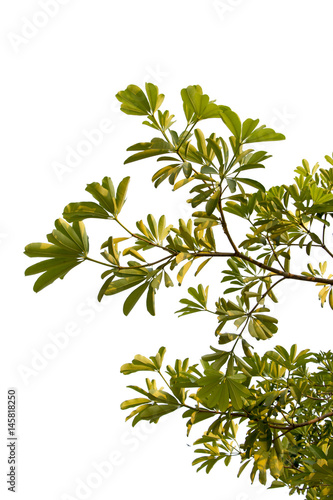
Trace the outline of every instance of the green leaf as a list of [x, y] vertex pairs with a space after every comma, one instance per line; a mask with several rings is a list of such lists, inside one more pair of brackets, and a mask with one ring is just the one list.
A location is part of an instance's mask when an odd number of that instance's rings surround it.
[[133, 308], [143, 294], [147, 288], [149, 284], [146, 282], [140, 286], [130, 293], [130, 294], [124, 302], [123, 311], [126, 316], [130, 313]]
[[53, 230], [51, 234], [47, 235], [47, 239], [51, 242], [53, 242], [61, 247], [74, 251], [78, 252], [79, 254], [79, 250], [77, 245], [75, 241], [70, 237], [69, 237], [62, 231], [56, 229], [54, 230]]
[[177, 280], [179, 284], [180, 286], [186, 274], [191, 266], [193, 262], [194, 261], [189, 261], [181, 268], [177, 275]]
[[161, 241], [167, 236], [167, 233], [165, 233], [166, 219], [165, 215], [162, 215], [159, 220], [158, 225], [158, 240]]
[[196, 178], [194, 177], [190, 177], [188, 178], [182, 179], [174, 184], [173, 192], [180, 188], [187, 184], [187, 183], [191, 182]]
[[61, 278], [61, 279], [72, 269], [80, 263], [79, 261], [68, 261], [62, 265], [58, 265], [53, 267], [41, 275], [36, 281], [33, 288], [34, 292], [38, 292], [55, 281], [56, 279]]
[[165, 153], [165, 150], [157, 149], [150, 149], [148, 150], [139, 152], [127, 158], [124, 162], [124, 164], [126, 164], [134, 162], [143, 159], [159, 155]]
[[201, 262], [196, 271], [194, 275], [197, 276], [199, 273], [211, 259], [212, 258], [209, 258], [207, 259], [202, 262]]
[[154, 241], [154, 236], [151, 234], [149, 230], [145, 225], [141, 219], [140, 221], [136, 222], [136, 225], [139, 230], [147, 239], [147, 240]]
[[183, 100], [184, 111], [188, 122], [192, 121], [192, 117], [196, 121], [209, 118], [218, 118], [220, 115], [220, 111], [219, 106], [210, 101], [208, 95], [202, 93], [202, 89], [198, 84], [193, 86], [189, 86], [181, 91], [181, 96]]
[[159, 91], [157, 86], [151, 83], [147, 83], [146, 82], [145, 87], [149, 102], [152, 113], [154, 114], [161, 105], [163, 102], [165, 96], [163, 94], [159, 94]]
[[154, 138], [150, 141], [152, 142], [140, 143], [135, 144], [126, 149], [129, 151], [139, 151], [139, 152], [129, 157], [125, 160], [124, 164], [126, 164], [146, 158], [158, 155], [164, 154], [167, 152], [172, 152], [173, 150], [172, 145], [163, 139], [159, 138]]
[[135, 355], [133, 361], [132, 359], [132, 363], [127, 363], [121, 366], [120, 371], [122, 374], [126, 375], [137, 372], [138, 371], [156, 371], [156, 368], [153, 362], [149, 359], [143, 356], [139, 355]]
[[262, 126], [258, 128], [248, 136], [244, 142], [247, 143], [263, 142], [270, 141], [284, 140], [285, 139], [284, 135], [280, 133], [276, 133], [273, 129], [269, 128], [268, 127], [267, 129], [265, 125], [262, 125]]
[[[217, 139], [213, 140], [212, 138], [208, 138], [207, 140], [207, 144], [211, 149], [215, 155], [219, 163], [220, 167], [224, 167], [224, 164], [221, 147], [218, 141], [222, 141], [222, 139]], [[212, 167], [207, 167], [205, 166], [201, 169], [202, 173], [206, 173], [210, 174], [212, 173], [216, 173], [215, 169], [212, 169], [215, 171], [213, 172], [209, 169]]]
[[152, 405], [151, 405], [143, 410], [138, 416], [137, 420], [132, 422], [134, 426], [138, 421], [143, 420], [147, 420], [152, 423], [158, 421], [160, 417], [161, 417], [174, 411], [178, 409], [179, 405], [175, 405], [165, 404], [161, 405], [156, 404]]
[[217, 189], [213, 194], [206, 204], [206, 211], [207, 215], [211, 215], [213, 213], [217, 206], [220, 198], [220, 189]]
[[152, 214], [148, 214], [147, 219], [150, 230], [153, 236], [157, 241], [158, 238], [158, 227], [155, 219], [153, 215]]
[[246, 398], [250, 395], [250, 391], [244, 386], [235, 380], [235, 377], [231, 376], [227, 377], [226, 378], [230, 395], [231, 402], [234, 408], [239, 410], [243, 408], [244, 404], [242, 400], [242, 397]]
[[228, 409], [229, 405], [229, 398], [230, 396], [228, 384], [227, 385], [226, 380], [224, 380], [221, 385], [220, 392], [220, 396], [218, 401], [218, 405], [221, 412], [225, 412]]
[[257, 126], [259, 122], [259, 119], [254, 120], [249, 118], [244, 121], [242, 127], [242, 142], [254, 131]]
[[181, 252], [177, 254], [176, 259], [176, 263], [178, 264], [184, 260], [190, 258], [191, 258], [191, 254], [190, 254], [186, 252]]
[[25, 271], [25, 276], [29, 276], [47, 271], [51, 269], [57, 269], [61, 270], [67, 268], [69, 264], [74, 266], [80, 263], [77, 259], [59, 258], [51, 258], [53, 259], [44, 260], [27, 268]]
[[[139, 414], [146, 408], [150, 406], [151, 404], [151, 402], [144, 404], [138, 406], [126, 417], [125, 421], [127, 421]], [[132, 424], [133, 426], [133, 423]]]
[[286, 484], [280, 481], [276, 480], [275, 480], [270, 484], [272, 485], [268, 488], [266, 489], [272, 489], [276, 488], [285, 487], [286, 485]]
[[128, 254], [129, 254], [143, 262], [146, 262], [145, 258], [138, 252], [132, 247], [130, 247], [128, 248], [124, 249], [122, 253], [123, 253], [123, 257], [124, 256]]
[[135, 372], [142, 371], [156, 371], [156, 369], [152, 363], [151, 367], [147, 366], [149, 365], [144, 365], [129, 363], [125, 363], [127, 364], [122, 365], [119, 371], [125, 375], [127, 375]]
[[241, 466], [237, 475], [238, 479], [245, 468], [251, 461], [252, 460], [248, 460], [244, 462]]
[[115, 281], [112, 281], [107, 288], [104, 293], [106, 295], [113, 295], [117, 293], [119, 293], [129, 288], [131, 288], [145, 280], [145, 277], [135, 276], [137, 277], [130, 277], [119, 279]]
[[265, 354], [265, 356], [278, 364], [288, 369], [290, 368], [290, 362], [284, 359], [283, 359], [281, 355], [274, 351], [267, 351]]
[[237, 183], [235, 179], [230, 178], [226, 178], [227, 183], [231, 193], [234, 193], [236, 191]]
[[74, 221], [73, 224], [73, 228], [77, 234], [79, 238], [82, 243], [82, 249], [86, 257], [89, 252], [89, 240], [84, 223], [81, 221]]
[[187, 180], [188, 179], [189, 179], [191, 175], [192, 171], [192, 166], [190, 162], [184, 162], [182, 165], [182, 167], [184, 174]]
[[226, 411], [226, 404], [229, 404], [229, 395], [227, 399], [225, 394], [227, 389], [224, 381], [220, 383], [223, 378], [221, 374], [215, 372], [216, 374], [199, 379], [198, 383], [202, 387], [198, 390], [197, 395], [200, 400], [209, 408], [214, 408], [217, 404], [222, 411]]
[[310, 232], [309, 235], [311, 237], [312, 241], [313, 241], [317, 244], [321, 245], [322, 243], [322, 242], [319, 236], [316, 234], [312, 232]]
[[224, 334], [220, 334], [219, 337], [219, 344], [225, 344], [230, 342], [236, 339], [239, 335], [237, 334], [230, 333], [226, 333]]
[[265, 192], [265, 187], [259, 182], [255, 180], [246, 178], [237, 178], [237, 182], [240, 182], [251, 186], [261, 191]]
[[89, 218], [107, 219], [110, 218], [110, 214], [99, 205], [93, 202], [80, 202], [76, 203], [71, 203], [67, 205], [64, 209], [63, 214], [64, 219], [68, 222], [79, 221]]
[[54, 240], [58, 241], [61, 245], [72, 249], [76, 249], [77, 252], [80, 253], [86, 252], [86, 238], [85, 227], [82, 221], [74, 221], [71, 227], [65, 220], [61, 219], [57, 219], [55, 222], [56, 229], [51, 233], [53, 234], [47, 236], [50, 242], [51, 239], [54, 244]]
[[123, 268], [119, 269], [116, 271], [116, 275], [121, 277], [123, 276], [127, 277], [128, 276], [139, 277], [146, 278], [147, 274], [147, 269], [143, 267], [137, 268], [136, 269], [136, 264], [138, 264], [134, 261], [130, 261], [129, 264], [132, 262], [134, 263], [131, 267], [131, 265], [127, 268]]
[[221, 117], [224, 123], [229, 129], [236, 138], [239, 142], [240, 141], [241, 135], [241, 121], [237, 114], [230, 109], [222, 112], [221, 113]]
[[112, 181], [110, 177], [104, 177], [102, 181], [102, 185], [96, 182], [91, 183], [87, 185], [86, 190], [88, 192], [99, 202], [100, 206], [110, 213], [114, 215], [117, 210], [114, 187]]
[[194, 130], [194, 132], [197, 142], [197, 146], [200, 153], [207, 157], [207, 153], [206, 142], [203, 132], [199, 129], [198, 128]]
[[162, 366], [163, 361], [166, 351], [166, 349], [163, 345], [159, 350], [156, 356], [151, 356], [150, 358], [153, 362], [157, 369], [160, 370]]
[[133, 399], [124, 401], [120, 406], [121, 409], [124, 410], [149, 402], [150, 402], [150, 400], [146, 398], [135, 398]]
[[148, 312], [153, 316], [155, 316], [155, 289], [150, 284], [147, 295], [147, 299], [146, 304]]
[[26, 245], [24, 253], [26, 255], [29, 257], [46, 257], [44, 258], [54, 257], [69, 256], [74, 257], [78, 254], [76, 251], [60, 247], [54, 244], [44, 243], [32, 243], [27, 245]]
[[116, 200], [117, 212], [119, 213], [121, 210], [124, 204], [127, 192], [128, 186], [130, 181], [130, 177], [125, 177], [119, 184], [117, 190], [116, 196]]
[[88, 239], [83, 222], [73, 222], [72, 226], [62, 219], [55, 220], [55, 228], [51, 234], [47, 235], [47, 239], [53, 244], [34, 243], [30, 244], [25, 247], [25, 254], [30, 257], [44, 257], [48, 259], [27, 268], [25, 274], [28, 275], [43, 273], [36, 281], [33, 288], [35, 292], [38, 292], [53, 282], [58, 278], [62, 279], [68, 272], [82, 262], [85, 258], [89, 250], [89, 246]]
[[170, 277], [166, 271], [164, 271], [164, 275], [165, 285], [167, 288], [172, 287], [174, 286], [172, 281]]
[[147, 99], [144, 93], [138, 86], [134, 85], [130, 85], [123, 91], [121, 91], [116, 94], [116, 98], [121, 102], [121, 111], [129, 115], [146, 115], [150, 112], [151, 108]]
[[197, 301], [198, 301], [201, 306], [206, 307], [207, 303], [208, 294], [209, 286], [208, 286], [204, 289], [203, 285], [199, 283], [197, 291], [193, 286], [188, 289], [188, 293]]
[[97, 297], [99, 302], [100, 302], [105, 294], [105, 292], [107, 289], [109, 285], [113, 280], [115, 276], [114, 275], [110, 277], [109, 277], [103, 284], [100, 290], [99, 289], [98, 297]]

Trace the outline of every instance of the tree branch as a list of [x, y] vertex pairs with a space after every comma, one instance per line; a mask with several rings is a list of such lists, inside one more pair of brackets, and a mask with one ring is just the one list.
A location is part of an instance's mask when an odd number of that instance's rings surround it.
[[240, 253], [238, 248], [234, 242], [229, 232], [222, 207], [222, 201], [221, 199], [222, 195], [222, 191], [219, 198], [219, 205], [220, 217], [222, 228], [225, 234], [235, 253], [236, 254], [238, 255]]
[[285, 434], [297, 428], [303, 427], [317, 423], [325, 419], [326, 418], [333, 416], [333, 411], [331, 411], [321, 416], [305, 422], [297, 423], [290, 424], [289, 426], [283, 426], [283, 424], [280, 425], [271, 423], [268, 422], [268, 425], [273, 428], [274, 428], [286, 431], [282, 434]]
[[258, 267], [269, 271], [275, 275], [283, 276], [284, 278], [310, 282], [317, 283], [328, 284], [333, 285], [333, 279], [319, 278], [311, 276], [306, 276], [293, 274], [267, 265], [244, 254], [238, 251], [236, 252], [201, 252], [190, 254], [197, 257], [236, 257], [242, 260], [252, 263]]

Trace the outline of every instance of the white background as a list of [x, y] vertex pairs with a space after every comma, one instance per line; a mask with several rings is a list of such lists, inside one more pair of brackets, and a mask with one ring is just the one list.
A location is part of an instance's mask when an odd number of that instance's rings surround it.
[[[120, 114], [115, 94], [131, 83], [142, 86], [146, 80], [157, 84], [166, 96], [164, 107], [178, 114], [179, 131], [184, 123], [181, 113], [180, 88], [199, 83], [210, 97], [233, 108], [242, 118], [253, 117], [287, 135], [286, 142], [264, 144], [273, 156], [259, 179], [267, 185], [292, 181], [292, 171], [305, 157], [313, 164], [332, 152], [332, 1], [289, 0], [159, 1], [64, 0], [45, 15], [45, 5], [55, 2], [18, 0], [0, 4], [1, 32], [1, 210], [0, 233], [2, 347], [1, 351], [0, 498], [13, 498], [6, 492], [6, 396], [9, 386], [18, 390], [18, 481], [16, 498], [20, 500], [112, 499], [180, 498], [188, 494], [193, 500], [211, 494], [216, 500], [248, 500], [266, 496], [265, 487], [249, 485], [248, 471], [237, 481], [237, 464], [217, 467], [207, 476], [190, 465], [194, 457], [192, 444], [200, 431], [187, 438], [181, 414], [173, 414], [156, 426], [142, 425], [133, 430], [118, 405], [133, 394], [124, 386], [139, 383], [144, 376], [125, 377], [119, 373], [120, 365], [131, 360], [134, 354], [153, 355], [162, 344], [168, 347], [167, 362], [189, 355], [194, 363], [215, 344], [213, 320], [200, 316], [177, 319], [173, 313], [192, 282], [189, 276], [181, 289], [162, 291], [157, 297], [157, 317], [151, 318], [140, 303], [127, 319], [121, 314], [125, 294], [98, 305], [96, 298], [101, 283], [99, 266], [87, 262], [37, 295], [32, 290], [33, 278], [24, 278], [24, 269], [34, 262], [21, 253], [28, 242], [43, 241], [68, 202], [90, 199], [84, 190], [86, 184], [110, 175], [117, 184], [126, 175], [133, 177], [123, 218], [130, 224], [152, 212], [156, 215], [168, 212], [170, 223], [189, 216], [185, 190], [173, 194], [168, 184], [155, 191], [149, 179], [156, 168], [155, 160], [123, 166], [127, 146], [155, 135], [136, 118]], [[300, 348], [330, 349], [330, 310], [321, 310], [317, 298], [318, 287], [296, 284], [280, 290], [281, 303], [274, 312], [280, 319], [280, 332], [260, 349], [270, 349], [278, 343], [289, 345], [296, 341]], [[86, 133], [100, 127], [102, 121], [110, 126], [100, 145], [92, 146], [89, 155], [80, 158], [77, 166], [59, 176], [55, 162], [65, 164], [69, 148], [77, 148]], [[98, 258], [98, 245], [110, 235], [121, 236], [120, 230], [107, 221], [86, 221], [93, 255]], [[68, 345], [56, 352], [50, 336], [67, 331]], [[202, 282], [218, 289], [221, 272], [202, 273]], [[96, 465], [113, 461], [113, 469], [102, 481], [96, 474]], [[270, 498], [287, 498], [288, 491], [270, 491]], [[50, 354], [53, 345], [54, 358], [46, 360], [44, 354]]]

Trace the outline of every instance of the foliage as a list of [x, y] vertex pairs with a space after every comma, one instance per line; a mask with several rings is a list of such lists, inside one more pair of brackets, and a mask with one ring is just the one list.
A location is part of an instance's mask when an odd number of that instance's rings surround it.
[[[25, 252], [30, 257], [46, 258], [26, 270], [27, 275], [43, 273], [36, 281], [34, 289], [39, 291], [83, 261], [91, 261], [109, 268], [102, 274], [103, 283], [97, 298], [130, 290], [122, 309], [126, 316], [144, 295], [148, 312], [155, 316], [155, 296], [161, 286], [172, 287], [175, 279], [180, 286], [191, 267], [196, 277], [214, 257], [225, 263], [222, 272], [223, 294], [216, 298], [213, 310], [208, 307], [208, 285], [188, 288], [189, 297], [181, 300], [180, 316], [202, 312], [215, 315], [218, 344], [196, 364], [190, 365], [188, 359], [176, 361], [174, 367], [168, 366], [161, 372], [165, 348], [149, 358], [139, 355], [120, 369], [126, 375], [142, 371], [150, 371], [162, 378], [167, 390], [157, 387], [156, 379], [146, 379], [146, 388], [131, 386], [140, 396], [123, 402], [120, 408], [132, 410], [128, 417], [135, 426], [141, 419], [156, 423], [164, 415], [182, 408], [188, 434], [196, 423], [211, 419], [202, 437], [195, 442], [199, 456], [193, 463], [208, 472], [220, 459], [228, 466], [232, 457], [239, 456], [240, 464], [239, 475], [251, 463], [251, 481], [258, 475], [262, 485], [271, 477], [271, 488], [287, 486], [291, 493], [303, 493], [307, 499], [333, 498], [333, 447], [331, 443], [333, 407], [333, 353], [313, 353], [306, 349], [298, 353], [295, 345], [288, 351], [280, 345], [260, 356], [252, 351], [251, 342], [269, 339], [278, 332], [278, 320], [270, 315], [269, 303], [278, 301], [273, 289], [281, 283], [296, 280], [320, 286], [319, 298], [322, 308], [327, 302], [333, 310], [333, 282], [326, 260], [315, 265], [312, 254], [315, 247], [326, 259], [333, 256], [325, 240], [333, 210], [333, 158], [327, 155], [328, 168], [311, 167], [305, 159], [297, 169], [293, 184], [267, 188], [247, 172], [263, 168], [269, 156], [266, 151], [252, 149], [252, 144], [285, 139], [283, 135], [250, 118], [243, 121], [228, 106], [215, 104], [197, 84], [183, 89], [181, 95], [187, 126], [180, 134], [173, 129], [174, 114], [159, 110], [165, 98], [154, 84], [147, 83], [144, 91], [133, 84], [117, 94], [123, 113], [145, 117], [143, 123], [160, 136], [130, 146], [126, 164], [153, 157], [164, 165], [153, 174], [152, 181], [156, 188], [167, 180], [175, 191], [191, 183], [189, 204], [195, 210], [188, 222], [180, 219], [177, 225], [168, 224], [165, 215], [156, 218], [151, 214], [136, 223], [136, 229], [129, 229], [119, 217], [126, 198], [130, 178], [125, 176], [116, 189], [109, 177], [88, 185], [86, 190], [95, 200], [69, 204], [64, 209], [63, 218], [55, 222], [56, 229], [47, 238], [50, 244], [34, 243], [27, 246]], [[114, 221], [126, 236], [111, 236], [101, 246], [104, 262], [88, 257], [88, 241], [82, 221], [88, 217]], [[243, 240], [237, 245], [226, 222], [230, 214], [247, 222], [249, 229]], [[214, 118], [230, 135], [227, 140], [213, 133], [207, 138], [197, 125], [200, 121]], [[308, 258], [307, 268], [298, 274], [291, 271], [294, 262], [298, 260], [300, 252], [305, 252]], [[225, 248], [219, 249], [215, 237], [219, 230], [225, 237]], [[146, 259], [142, 254], [149, 250], [159, 254], [157, 259]], [[239, 442], [237, 432], [240, 426], [246, 429], [245, 437]]]

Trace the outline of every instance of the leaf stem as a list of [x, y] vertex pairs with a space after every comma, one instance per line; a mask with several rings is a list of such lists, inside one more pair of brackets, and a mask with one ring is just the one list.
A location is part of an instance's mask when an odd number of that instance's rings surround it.
[[112, 268], [116, 267], [109, 264], [93, 259], [89, 257], [85, 257], [84, 261], [85, 260], [86, 260], [96, 263]]
[[[137, 269], [145, 267], [150, 266], [157, 264], [166, 260], [170, 260], [169, 261], [174, 257], [172, 256], [167, 256], [165, 257], [160, 259], [156, 261], [149, 263], [143, 263], [142, 265], [134, 266], [118, 266], [118, 269], [122, 270], [123, 269]], [[166, 265], [169, 263], [167, 262], [165, 265]]]
[[155, 247], [160, 248], [174, 255], [178, 252], [153, 242], [140, 236], [139, 235], [132, 232], [125, 226], [121, 223], [117, 217], [115, 217], [114, 220], [129, 234], [133, 237], [149, 244]]
[[260, 303], [269, 293], [273, 288], [285, 279], [284, 277], [283, 277], [270, 286], [263, 295], [261, 295], [260, 299], [256, 302], [255, 306], [247, 313], [247, 318], [243, 328], [242, 329], [234, 344], [232, 350], [229, 352], [233, 353], [235, 348], [243, 333], [250, 319], [251, 315], [256, 309], [260, 304]]
[[220, 192], [219, 201], [219, 205], [220, 217], [222, 228], [226, 236], [234, 251], [237, 255], [240, 253], [238, 248], [234, 242], [229, 232], [228, 228], [224, 214], [222, 207], [222, 199], [221, 201], [222, 195], [222, 191]]
[[274, 256], [276, 260], [280, 266], [283, 272], [284, 270], [285, 272], [285, 269], [281, 263], [272, 244], [268, 235], [266, 235], [267, 240]]

